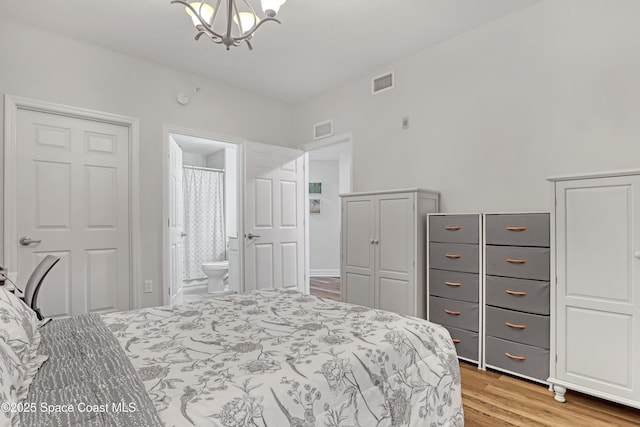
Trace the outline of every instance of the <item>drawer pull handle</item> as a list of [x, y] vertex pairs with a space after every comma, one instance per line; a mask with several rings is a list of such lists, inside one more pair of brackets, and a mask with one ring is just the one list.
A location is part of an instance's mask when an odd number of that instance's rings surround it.
[[521, 259], [506, 259], [505, 261], [509, 263], [516, 264], [523, 264], [527, 262], [527, 260]]
[[445, 284], [445, 285], [455, 287], [459, 287], [463, 285], [461, 283], [451, 282], [446, 281]]
[[526, 325], [521, 325], [513, 324], [509, 322], [505, 322], [505, 326], [506, 325], [512, 328], [519, 329], [526, 329]]
[[444, 312], [451, 315], [459, 315], [462, 313], [458, 311], [453, 311], [446, 309], [444, 309]]
[[519, 296], [525, 296], [527, 293], [523, 291], [517, 291], [505, 290], [506, 293], [510, 295]]
[[510, 226], [504, 228], [508, 231], [518, 231], [518, 232], [527, 230], [527, 227], [517, 226]]
[[457, 254], [446, 253], [445, 256], [446, 257], [452, 259], [457, 259], [461, 258], [461, 255]]
[[461, 342], [461, 340], [459, 339], [452, 339], [453, 343], [456, 344]]
[[509, 358], [516, 360], [522, 361], [526, 360], [526, 358], [522, 356], [516, 356], [509, 354], [511, 353], [506, 352], [503, 354]]
[[457, 231], [461, 229], [461, 226], [445, 226], [444, 229], [450, 231]]

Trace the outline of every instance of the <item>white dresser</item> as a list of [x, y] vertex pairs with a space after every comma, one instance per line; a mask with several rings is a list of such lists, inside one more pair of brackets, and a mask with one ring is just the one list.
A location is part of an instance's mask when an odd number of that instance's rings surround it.
[[341, 252], [341, 260], [342, 300], [346, 302], [424, 318], [426, 314], [425, 275], [426, 221], [426, 213], [437, 212], [439, 207], [439, 193], [420, 189], [407, 189], [391, 191], [356, 193], [341, 195]]
[[635, 407], [640, 406], [640, 170], [611, 173], [549, 178], [553, 182], [554, 210], [552, 217], [552, 234], [555, 238], [554, 253], [555, 266], [552, 276], [552, 323], [551, 350], [552, 358], [549, 382], [553, 383], [557, 400], [564, 401], [567, 388]]

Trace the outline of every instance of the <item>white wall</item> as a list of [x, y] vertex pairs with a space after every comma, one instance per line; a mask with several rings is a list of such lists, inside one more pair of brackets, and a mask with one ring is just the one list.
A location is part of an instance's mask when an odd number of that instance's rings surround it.
[[351, 173], [352, 164], [351, 153], [351, 143], [349, 142], [349, 146], [348, 151], [340, 152], [339, 163], [339, 194], [348, 193], [352, 192]]
[[339, 161], [309, 161], [309, 182], [322, 182], [322, 194], [309, 194], [309, 199], [321, 199], [321, 210], [320, 214], [309, 215], [309, 239], [310, 275], [339, 275], [340, 265], [340, 201], [338, 196], [340, 187], [339, 170]]
[[[171, 69], [72, 40], [0, 20], [0, 93], [26, 97], [134, 117], [140, 120], [141, 257], [141, 280], [153, 279], [154, 293], [142, 295], [141, 305], [146, 306], [161, 304], [161, 271], [162, 166], [163, 124], [169, 124], [268, 143], [285, 145], [291, 143], [290, 126], [292, 114], [291, 107], [251, 93], [214, 82], [202, 77]], [[186, 106], [179, 105], [175, 98], [178, 91], [189, 91], [197, 85], [202, 91], [191, 96], [191, 102]], [[0, 127], [4, 126], [4, 107], [1, 107]], [[4, 264], [3, 256], [0, 252], [0, 264]], [[0, 157], [0, 170], [5, 160]], [[0, 227], [3, 222], [0, 214]]]
[[238, 177], [238, 149], [234, 146], [230, 146], [224, 150], [225, 160], [225, 215], [226, 233], [227, 237], [238, 237], [238, 226], [237, 222], [238, 212], [238, 204], [239, 192], [237, 175]]
[[206, 156], [206, 166], [212, 168], [221, 169], [225, 169], [225, 151], [226, 150], [222, 149]]
[[182, 153], [183, 165], [189, 166], [202, 167], [206, 167], [206, 158], [203, 154], [197, 153], [191, 153], [184, 151]]
[[[638, 0], [544, 0], [527, 9], [512, 14], [364, 76], [358, 80], [300, 105], [296, 110], [297, 135], [300, 140], [308, 134], [313, 124], [332, 117], [336, 134], [353, 132], [354, 191], [417, 187], [441, 190], [443, 212], [550, 210], [550, 186], [544, 179], [551, 175], [640, 167], [640, 8]], [[370, 78], [395, 68], [396, 89], [370, 96]], [[401, 118], [410, 116], [410, 130], [401, 130]]]

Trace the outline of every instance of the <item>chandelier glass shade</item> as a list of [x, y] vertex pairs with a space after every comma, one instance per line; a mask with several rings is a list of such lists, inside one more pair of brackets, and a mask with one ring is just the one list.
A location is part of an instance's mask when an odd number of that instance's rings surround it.
[[189, 2], [181, 0], [172, 0], [171, 4], [177, 3], [185, 6], [186, 13], [190, 16], [197, 31], [195, 38], [197, 41], [203, 34], [215, 43], [225, 45], [227, 50], [234, 46], [238, 46], [244, 42], [251, 51], [252, 46], [250, 41], [257, 29], [264, 23], [270, 21], [281, 23], [275, 17], [281, 6], [287, 0], [261, 0], [263, 15], [258, 14], [250, 2], [256, 0], [207, 0], [200, 2]]

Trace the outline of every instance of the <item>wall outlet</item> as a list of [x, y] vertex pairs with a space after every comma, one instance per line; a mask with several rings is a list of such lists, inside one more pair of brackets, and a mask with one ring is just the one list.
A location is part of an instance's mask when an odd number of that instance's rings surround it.
[[145, 280], [144, 283], [144, 292], [147, 293], [151, 293], [153, 290], [152, 280]]

